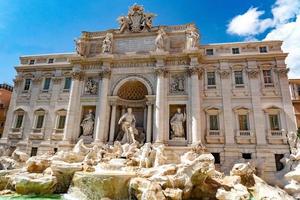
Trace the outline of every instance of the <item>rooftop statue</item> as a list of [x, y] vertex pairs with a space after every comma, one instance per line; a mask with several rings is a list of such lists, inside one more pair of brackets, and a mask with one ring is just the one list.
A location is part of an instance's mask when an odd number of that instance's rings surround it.
[[126, 16], [121, 16], [116, 20], [119, 22], [120, 26], [119, 33], [130, 32], [134, 32], [134, 33], [146, 31], [150, 31], [152, 27], [152, 20], [155, 16], [155, 14], [151, 13], [144, 13], [144, 9], [143, 6], [142, 6], [135, 4], [129, 8], [128, 15]]

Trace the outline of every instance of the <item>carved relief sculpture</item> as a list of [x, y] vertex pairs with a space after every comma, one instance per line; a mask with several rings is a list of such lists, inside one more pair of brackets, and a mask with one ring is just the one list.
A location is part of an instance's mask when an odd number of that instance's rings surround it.
[[112, 51], [112, 50], [113, 34], [111, 33], [107, 33], [102, 43], [102, 53], [111, 53]]
[[172, 118], [171, 118], [170, 122], [172, 130], [172, 134], [173, 138], [180, 138], [185, 137], [185, 133], [184, 129], [183, 124], [186, 120], [186, 113], [181, 113], [181, 108], [177, 108], [177, 114], [176, 112]]
[[150, 31], [152, 27], [152, 21], [155, 16], [155, 14], [151, 13], [144, 13], [144, 9], [143, 6], [142, 6], [135, 4], [129, 8], [128, 15], [126, 16], [121, 16], [116, 20], [119, 22], [120, 26], [119, 33], [129, 32], [133, 32], [135, 33], [137, 32]]
[[81, 56], [82, 56], [86, 57], [89, 53], [90, 45], [89, 41], [90, 37], [87, 33], [84, 32], [82, 36], [82, 37], [77, 40], [75, 40], [76, 46], [76, 52]]
[[185, 90], [185, 76], [182, 74], [175, 74], [171, 76], [170, 91], [170, 93], [183, 93]]
[[198, 32], [197, 31], [196, 27], [194, 25], [190, 25], [187, 30], [186, 33], [186, 49], [189, 50], [193, 50], [197, 49], [197, 45], [199, 41], [200, 36]]
[[158, 32], [158, 34], [155, 40], [156, 51], [165, 51], [165, 50], [167, 35], [164, 30], [163, 28], [160, 28]]
[[92, 79], [88, 79], [86, 82], [85, 88], [85, 92], [88, 94], [94, 95], [97, 94], [97, 85], [96, 81]]
[[94, 122], [95, 120], [94, 115], [92, 110], [89, 110], [88, 114], [85, 117], [82, 121], [80, 126], [81, 126], [83, 130], [82, 135], [85, 136], [92, 136], [93, 134], [94, 126]]

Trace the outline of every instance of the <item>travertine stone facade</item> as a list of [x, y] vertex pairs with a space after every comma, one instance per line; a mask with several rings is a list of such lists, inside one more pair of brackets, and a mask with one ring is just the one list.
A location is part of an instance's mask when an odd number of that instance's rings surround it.
[[7, 114], [10, 101], [12, 92], [13, 91], [13, 87], [7, 84], [3, 83], [4, 84], [0, 84], [0, 135], [2, 135], [3, 134], [6, 117]]
[[[297, 131], [289, 89], [287, 75], [288, 70], [284, 62], [287, 55], [281, 51], [282, 41], [247, 42], [203, 45], [199, 43], [199, 33], [194, 24], [189, 24], [174, 26], [152, 26], [153, 14], [148, 19], [142, 7], [136, 5], [131, 7], [128, 16], [119, 17], [120, 28], [97, 32], [84, 32], [76, 42], [76, 53], [22, 56], [16, 69], [18, 74], [15, 80], [15, 87], [1, 144], [11, 146], [18, 146], [28, 152], [38, 149], [38, 154], [56, 148], [60, 149], [69, 148], [80, 138], [84, 138], [87, 143], [111, 143], [118, 139], [121, 129], [117, 122], [130, 106], [136, 119], [136, 127], [139, 132], [145, 134], [145, 142], [166, 143], [170, 162], [179, 158], [178, 154], [188, 149], [190, 145], [202, 142], [214, 155], [224, 169], [230, 169], [233, 163], [242, 158], [264, 160], [266, 176], [272, 174], [276, 169], [276, 159], [289, 151], [286, 134]], [[184, 137], [175, 137], [170, 124], [170, 119], [177, 112], [186, 114], [186, 120], [177, 126], [184, 129]], [[92, 135], [83, 135], [82, 121], [89, 112], [90, 122], [94, 126]]]
[[289, 79], [290, 89], [292, 100], [292, 102], [294, 107], [294, 111], [296, 118], [298, 130], [300, 127], [300, 79]]

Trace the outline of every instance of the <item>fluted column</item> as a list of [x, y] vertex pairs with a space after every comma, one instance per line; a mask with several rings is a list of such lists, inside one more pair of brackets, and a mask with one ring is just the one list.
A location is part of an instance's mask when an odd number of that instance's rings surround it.
[[80, 97], [79, 99], [80, 93], [80, 83], [82, 80], [83, 76], [83, 72], [78, 70], [72, 72], [72, 83], [70, 92], [70, 96], [69, 101], [67, 113], [66, 122], [64, 130], [63, 141], [65, 143], [71, 143], [72, 138], [72, 134], [76, 134], [74, 132], [75, 128], [74, 125], [76, 117], [77, 114], [78, 116], [78, 111], [80, 104]]
[[194, 65], [195, 66], [190, 66], [188, 69], [188, 74], [191, 82], [189, 95], [190, 97], [190, 101], [191, 105], [190, 106], [191, 112], [192, 134], [192, 144], [196, 144], [201, 143], [201, 130], [200, 125], [201, 127], [200, 108], [200, 96], [199, 79], [199, 75], [201, 75], [201, 71], [199, 67]]
[[100, 74], [101, 80], [102, 78], [100, 91], [99, 106], [97, 107], [96, 116], [96, 126], [95, 143], [101, 143], [101, 144], [105, 142], [105, 131], [106, 113], [108, 105], [108, 90], [109, 82], [111, 71], [107, 69], [101, 71]]
[[157, 67], [155, 70], [155, 71], [157, 75], [157, 83], [156, 92], [155, 111], [155, 127], [156, 131], [155, 140], [156, 143], [164, 143], [164, 100], [164, 86], [165, 80], [164, 82], [165, 76], [167, 71], [162, 67]]
[[110, 126], [109, 142], [110, 143], [112, 144], [114, 141], [115, 130], [116, 114], [116, 108], [117, 106], [115, 102], [113, 102], [111, 103], [112, 109], [111, 115]]

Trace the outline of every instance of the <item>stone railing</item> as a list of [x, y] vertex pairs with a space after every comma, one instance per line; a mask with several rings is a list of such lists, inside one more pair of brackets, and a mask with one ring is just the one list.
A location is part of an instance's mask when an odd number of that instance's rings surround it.
[[222, 131], [218, 130], [207, 130], [206, 137], [206, 139], [207, 143], [222, 144], [224, 143], [224, 137], [222, 133]]
[[43, 128], [33, 128], [31, 133], [29, 135], [29, 139], [36, 140], [42, 140], [44, 137], [44, 133], [45, 129]]
[[62, 140], [63, 136], [64, 129], [53, 129], [53, 134], [52, 132], [51, 139], [54, 140]]
[[21, 128], [11, 128], [9, 133], [8, 136], [9, 139], [22, 139], [23, 131], [23, 127], [19, 127]]
[[239, 144], [252, 144], [256, 142], [256, 139], [253, 132], [250, 130], [236, 130], [236, 142]]
[[287, 144], [286, 132], [283, 128], [282, 130], [268, 130], [267, 137], [267, 141], [271, 144]]

